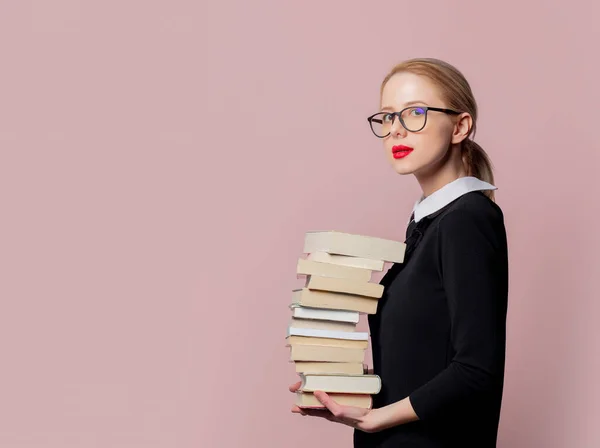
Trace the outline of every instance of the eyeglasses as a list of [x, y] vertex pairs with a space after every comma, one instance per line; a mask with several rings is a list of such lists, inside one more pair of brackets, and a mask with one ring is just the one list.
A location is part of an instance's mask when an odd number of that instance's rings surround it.
[[455, 115], [461, 113], [450, 109], [422, 106], [413, 106], [405, 108], [398, 112], [379, 112], [367, 118], [373, 133], [380, 138], [384, 138], [390, 135], [392, 126], [397, 116], [401, 124], [407, 131], [414, 132], [419, 132], [425, 127], [427, 120], [427, 115], [428, 111], [435, 111]]

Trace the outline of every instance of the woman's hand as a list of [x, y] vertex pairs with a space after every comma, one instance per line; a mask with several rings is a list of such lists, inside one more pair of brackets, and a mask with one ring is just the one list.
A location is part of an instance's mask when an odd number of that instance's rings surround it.
[[[337, 403], [327, 394], [321, 391], [315, 391], [314, 395], [325, 407], [325, 409], [319, 409], [301, 408], [295, 405], [290, 409], [293, 413], [324, 418], [328, 420], [346, 425], [367, 432], [376, 432], [382, 429], [382, 425], [381, 416], [377, 409], [372, 410], [356, 407], [341, 405]], [[299, 388], [302, 382], [297, 382], [288, 389], [295, 393]]]

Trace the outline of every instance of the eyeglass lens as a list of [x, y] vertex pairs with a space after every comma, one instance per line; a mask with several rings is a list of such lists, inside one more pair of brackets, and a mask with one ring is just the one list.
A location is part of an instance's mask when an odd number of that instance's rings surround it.
[[[404, 126], [407, 130], [414, 132], [421, 130], [425, 124], [426, 116], [426, 110], [420, 107], [413, 107], [404, 110], [401, 115]], [[384, 137], [390, 133], [393, 123], [399, 118], [395, 115], [387, 112], [383, 112], [374, 116], [371, 122], [372, 131], [379, 137]]]

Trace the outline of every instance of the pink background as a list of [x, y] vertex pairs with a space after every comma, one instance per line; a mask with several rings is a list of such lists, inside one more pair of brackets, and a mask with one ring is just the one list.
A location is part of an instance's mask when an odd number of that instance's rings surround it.
[[0, 446], [9, 448], [258, 447], [350, 447], [352, 429], [289, 413], [293, 397], [286, 389], [296, 379], [284, 343], [291, 289], [298, 284], [294, 271], [306, 230], [335, 229], [402, 240], [409, 211], [420, 190], [414, 179], [396, 176], [386, 162], [381, 143], [371, 135], [365, 118], [377, 109], [379, 82], [394, 64], [409, 57], [432, 56], [448, 60], [462, 70], [473, 86], [481, 111], [477, 140], [489, 151], [497, 169], [498, 201], [505, 213], [510, 247], [511, 274], [506, 388], [499, 438], [499, 447], [590, 448], [600, 446], [600, 354], [599, 314], [600, 242], [594, 222], [600, 217], [598, 193], [599, 7], [597, 2], [565, 2], [548, 9], [548, 2], [382, 2], [182, 1], [0, 0], [0, 306]]

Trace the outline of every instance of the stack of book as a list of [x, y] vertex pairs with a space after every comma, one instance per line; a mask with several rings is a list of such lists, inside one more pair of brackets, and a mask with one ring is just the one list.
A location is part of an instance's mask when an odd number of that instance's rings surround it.
[[317, 390], [328, 392], [336, 402], [345, 405], [368, 408], [372, 407], [372, 395], [380, 392], [381, 384], [378, 375], [364, 374], [365, 353], [369, 343], [369, 333], [355, 331], [361, 315], [376, 313], [379, 298], [383, 295], [383, 286], [370, 280], [374, 271], [383, 271], [386, 262], [404, 262], [405, 243], [380, 238], [332, 231], [316, 231], [305, 233], [303, 257], [299, 258], [296, 272], [297, 278], [306, 278], [303, 288], [294, 290], [290, 307], [292, 315], [287, 332], [287, 345], [290, 349], [290, 357], [301, 380], [301, 386], [296, 395], [296, 406], [317, 408], [324, 407], [312, 393]]

